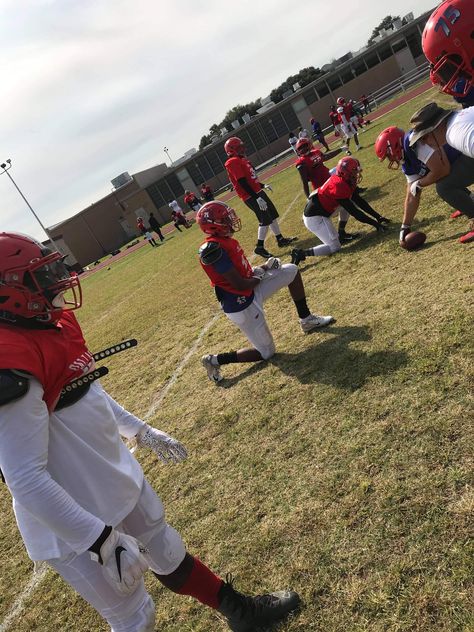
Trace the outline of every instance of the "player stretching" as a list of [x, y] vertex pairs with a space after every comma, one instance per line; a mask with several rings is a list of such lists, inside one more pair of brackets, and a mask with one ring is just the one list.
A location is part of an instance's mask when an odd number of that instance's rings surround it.
[[237, 194], [242, 200], [256, 215], [259, 223], [257, 244], [254, 253], [268, 259], [272, 255], [265, 249], [264, 242], [270, 227], [276, 238], [279, 247], [285, 247], [297, 239], [282, 237], [277, 219], [279, 215], [275, 206], [263, 189], [272, 190], [270, 186], [260, 183], [254, 168], [250, 162], [245, 156], [245, 146], [239, 137], [231, 137], [225, 142], [224, 149], [229, 158], [225, 164], [229, 178]]
[[[31, 560], [46, 560], [108, 623], [113, 632], [153, 632], [155, 628], [155, 606], [145, 587], [143, 575], [149, 568], [162, 584], [173, 592], [191, 596], [224, 615], [231, 630], [238, 632], [265, 628], [298, 606], [299, 596], [292, 591], [249, 598], [235, 591], [231, 582], [225, 582], [187, 551], [180, 535], [167, 523], [162, 503], [144, 477], [143, 471], [120, 437], [137, 438], [139, 447], [149, 448], [164, 462], [178, 462], [186, 458], [186, 450], [178, 441], [145, 423], [125, 410], [95, 382], [88, 382], [94, 372], [94, 360], [85, 343], [79, 324], [70, 310], [81, 307], [81, 292], [78, 276], [70, 277], [59, 253], [46, 250], [40, 243], [23, 235], [0, 232], [0, 466], [13, 499], [16, 521]], [[71, 296], [66, 304], [64, 292]]]
[[[341, 249], [341, 231], [345, 232], [345, 226], [350, 214], [359, 221], [373, 226], [379, 231], [385, 230], [384, 223], [389, 223], [388, 219], [381, 216], [363, 199], [357, 191], [357, 186], [362, 177], [362, 169], [358, 160], [350, 157], [345, 157], [339, 161], [334, 174], [310, 196], [304, 210], [303, 221], [307, 229], [314, 233], [323, 243], [317, 246], [307, 249], [292, 249], [292, 262], [297, 265], [308, 256], [323, 256], [333, 254]], [[339, 236], [334, 228], [330, 217], [339, 208]]]
[[239, 243], [233, 236], [241, 227], [241, 223], [234, 210], [223, 203], [215, 201], [205, 204], [197, 214], [196, 220], [202, 230], [207, 236], [199, 251], [200, 262], [211, 283], [215, 290], [216, 296], [227, 318], [239, 327], [253, 347], [214, 355], [206, 355], [202, 357], [202, 362], [207, 371], [209, 379], [218, 383], [222, 378], [220, 367], [224, 364], [261, 361], [269, 359], [275, 352], [275, 345], [265, 317], [263, 302], [283, 287], [288, 287], [297, 311], [301, 328], [304, 333], [308, 333], [314, 329], [328, 325], [334, 319], [330, 316], [317, 316], [312, 314], [308, 308], [302, 279], [297, 267], [292, 264], [281, 264], [280, 260], [272, 257], [262, 266], [252, 268]]

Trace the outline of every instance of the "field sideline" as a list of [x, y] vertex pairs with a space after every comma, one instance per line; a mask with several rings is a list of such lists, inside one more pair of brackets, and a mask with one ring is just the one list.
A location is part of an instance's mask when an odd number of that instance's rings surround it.
[[[303, 337], [288, 293], [283, 291], [269, 301], [266, 313], [277, 344], [277, 354], [268, 364], [224, 366], [225, 383], [219, 388], [209, 382], [199, 360], [202, 353], [224, 351], [242, 346], [242, 336], [222, 316], [196, 258], [201, 235], [197, 226], [172, 236], [158, 249], [143, 247], [83, 280], [85, 306], [77, 313], [92, 351], [126, 338], [138, 337], [140, 347], [111, 359], [104, 386], [133, 413], [144, 416], [161, 402], [149, 422], [177, 437], [189, 448], [188, 462], [165, 468], [146, 454], [138, 454], [146, 474], [165, 502], [169, 520], [182, 534], [190, 549], [220, 573], [233, 572], [239, 589], [254, 593], [289, 586], [299, 591], [305, 603], [300, 613], [279, 628], [280, 632], [363, 632], [467, 632], [473, 630], [472, 465], [472, 313], [472, 246], [456, 242], [468, 223], [463, 219], [449, 220], [449, 210], [432, 189], [424, 192], [418, 219], [429, 240], [421, 251], [408, 254], [397, 245], [405, 186], [402, 174], [389, 171], [375, 159], [372, 144], [379, 132], [390, 123], [405, 127], [412, 112], [431, 99], [450, 102], [431, 90], [374, 123], [360, 138], [364, 149], [357, 154], [363, 165], [367, 200], [394, 223], [388, 234], [381, 236], [352, 220], [347, 228], [364, 234], [331, 258], [311, 258], [301, 266], [310, 306], [316, 313], [332, 314], [338, 321], [326, 330]], [[53, 573], [48, 572], [9, 629], [17, 631], [106, 632], [107, 625]], [[15, 527], [8, 491], [2, 486], [0, 505], [3, 516], [1, 536], [0, 623], [30, 581], [32, 568]], [[169, 594], [150, 577], [146, 583], [157, 604], [157, 630], [168, 632], [212, 632], [227, 629], [216, 615], [190, 600]], [[286, 169], [270, 179], [285, 235], [297, 235], [303, 248], [317, 241], [300, 222], [304, 197], [296, 169]], [[250, 210], [233, 199], [244, 226], [238, 238], [250, 254], [257, 226]], [[288, 262], [289, 248], [278, 253]]]

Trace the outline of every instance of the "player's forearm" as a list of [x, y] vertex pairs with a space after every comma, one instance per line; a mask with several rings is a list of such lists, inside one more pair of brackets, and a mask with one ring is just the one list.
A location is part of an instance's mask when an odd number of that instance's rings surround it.
[[362, 223], [368, 224], [376, 227], [378, 226], [378, 222], [374, 220], [356, 207], [352, 201], [348, 199], [338, 200], [339, 203], [349, 214]]
[[416, 214], [419, 207], [421, 196], [421, 191], [417, 196], [413, 196], [410, 191], [408, 186], [405, 201], [403, 220], [402, 224], [409, 226], [411, 225], [414, 219]]
[[119, 430], [120, 435], [128, 439], [135, 437], [143, 430], [146, 425], [145, 422], [135, 416], [124, 408], [99, 385], [96, 387], [101, 389], [102, 395], [106, 398], [111, 408]]

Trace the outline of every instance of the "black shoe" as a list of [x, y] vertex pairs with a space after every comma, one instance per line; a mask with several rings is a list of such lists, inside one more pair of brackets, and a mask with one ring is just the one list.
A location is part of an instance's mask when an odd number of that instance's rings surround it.
[[359, 235], [356, 233], [350, 234], [352, 233], [343, 232], [345, 233], [340, 233], [338, 234], [340, 242], [343, 243], [350, 242], [357, 238]]
[[363, 193], [367, 191], [367, 187], [357, 187], [357, 192], [359, 193]]
[[380, 216], [379, 221], [378, 219], [379, 223], [387, 224], [391, 223], [391, 220], [389, 218], [381, 217]]
[[280, 620], [299, 606], [300, 600], [299, 595], [292, 591], [281, 591], [252, 597], [237, 592], [232, 586], [232, 577], [228, 575], [225, 582], [219, 590], [219, 604], [218, 611], [226, 617], [230, 629], [234, 632], [256, 632], [261, 629], [265, 629], [272, 624]]
[[278, 246], [281, 247], [286, 247], [298, 239], [295, 237], [286, 238], [282, 237], [282, 238], [278, 240]]
[[305, 260], [306, 256], [303, 250], [299, 249], [293, 249], [291, 252], [291, 263], [297, 265], [299, 265], [300, 262]]
[[261, 246], [262, 247], [258, 246], [254, 249], [254, 253], [266, 259], [267, 259], [273, 256], [273, 255], [266, 250], [265, 247]]

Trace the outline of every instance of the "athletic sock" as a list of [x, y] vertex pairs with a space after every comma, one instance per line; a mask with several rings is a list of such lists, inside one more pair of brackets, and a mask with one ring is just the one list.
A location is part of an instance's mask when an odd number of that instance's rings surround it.
[[202, 603], [214, 609], [219, 608], [219, 602], [218, 593], [224, 582], [216, 575], [196, 557], [194, 557], [194, 564], [190, 574], [184, 584], [176, 591], [178, 594], [187, 595], [193, 597]]
[[219, 366], [231, 363], [236, 363], [238, 362], [237, 355], [237, 351], [230, 351], [232, 352], [227, 352], [218, 354], [215, 356], [217, 361], [217, 365]]
[[314, 256], [314, 252], [313, 248], [308, 248], [310, 249], [303, 249], [303, 252], [305, 256]]
[[306, 298], [303, 298], [298, 300], [294, 300], [295, 305], [298, 313], [299, 318], [303, 319], [309, 316], [311, 312], [310, 311], [307, 305]]
[[258, 239], [257, 242], [256, 247], [263, 248], [264, 246], [264, 240], [260, 239]]

